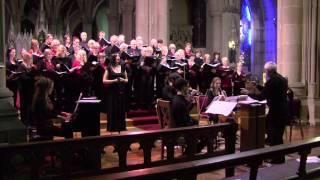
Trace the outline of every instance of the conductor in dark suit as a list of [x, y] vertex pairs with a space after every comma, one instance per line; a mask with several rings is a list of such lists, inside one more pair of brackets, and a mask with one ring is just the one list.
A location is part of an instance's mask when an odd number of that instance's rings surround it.
[[[268, 139], [270, 140], [270, 146], [276, 145], [283, 144], [283, 136], [286, 124], [288, 120], [288, 114], [289, 112], [287, 98], [288, 83], [286, 79], [281, 75], [277, 72], [277, 68], [275, 63], [271, 62], [267, 62], [264, 67], [268, 79], [264, 88], [261, 93], [262, 98], [267, 99], [267, 104], [269, 108], [269, 111], [266, 118]], [[277, 157], [272, 159], [271, 163], [285, 163], [285, 157], [283, 156], [281, 157]]]

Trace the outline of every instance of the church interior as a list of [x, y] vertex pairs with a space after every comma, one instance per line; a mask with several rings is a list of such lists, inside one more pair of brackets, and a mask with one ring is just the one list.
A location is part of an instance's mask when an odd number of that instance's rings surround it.
[[320, 0], [92, 0], [1, 0], [0, 5], [0, 113], [0, 179], [178, 179], [316, 179], [320, 177], [320, 127]]

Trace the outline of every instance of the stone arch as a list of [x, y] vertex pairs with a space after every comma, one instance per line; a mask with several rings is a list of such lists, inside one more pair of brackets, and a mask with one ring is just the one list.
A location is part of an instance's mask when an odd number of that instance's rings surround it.
[[94, 21], [93, 32], [94, 36], [98, 36], [97, 35], [99, 31], [103, 31], [106, 33], [106, 37], [110, 36], [109, 35], [109, 23], [107, 15], [107, 12], [109, 8], [109, 1], [102, 0], [100, 1], [99, 1], [95, 7], [93, 13], [94, 11]]

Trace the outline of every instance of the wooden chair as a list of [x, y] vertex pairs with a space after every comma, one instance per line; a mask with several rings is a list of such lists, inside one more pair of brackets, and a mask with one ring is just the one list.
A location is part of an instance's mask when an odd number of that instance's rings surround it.
[[203, 95], [199, 95], [201, 96], [195, 96], [197, 104], [197, 108], [199, 123], [202, 117], [203, 118], [208, 119], [208, 123], [209, 121], [209, 117], [207, 113], [205, 113], [205, 110], [207, 109], [205, 109], [208, 105], [208, 100], [207, 96]]
[[[158, 118], [161, 129], [170, 128], [175, 128], [176, 126], [174, 122], [172, 117], [171, 106], [171, 102], [169, 101], [164, 100], [160, 99], [157, 99], [157, 103], [156, 108]], [[163, 141], [161, 144], [161, 159], [164, 159], [164, 151], [165, 147]]]
[[158, 118], [161, 129], [167, 128], [171, 128], [175, 127], [172, 116], [171, 109], [171, 105], [170, 101], [163, 100], [161, 99], [157, 99], [157, 103], [156, 108]]
[[301, 112], [301, 100], [297, 98], [294, 98], [290, 106], [290, 112], [292, 113], [290, 122], [289, 123], [290, 130], [289, 133], [289, 142], [291, 142], [292, 136], [292, 132], [293, 126], [298, 126], [298, 127], [300, 130], [300, 134], [302, 139], [304, 139], [304, 134], [302, 125], [300, 116]]

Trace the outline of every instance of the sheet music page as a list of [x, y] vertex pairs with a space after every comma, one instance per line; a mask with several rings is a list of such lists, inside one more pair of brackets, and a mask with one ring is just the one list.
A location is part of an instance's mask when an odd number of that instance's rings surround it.
[[206, 111], [206, 113], [214, 114], [218, 114], [226, 116], [230, 115], [234, 108], [236, 107], [237, 103], [238, 102], [234, 102], [218, 101], [213, 101], [208, 107]]
[[100, 103], [101, 101], [102, 100], [94, 99], [82, 99], [77, 102], [79, 103]]

